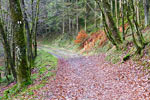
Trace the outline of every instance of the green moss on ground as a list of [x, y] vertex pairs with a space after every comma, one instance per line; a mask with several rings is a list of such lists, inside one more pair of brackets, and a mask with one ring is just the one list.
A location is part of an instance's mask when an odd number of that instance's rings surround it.
[[1, 98], [5, 100], [7, 99], [10, 100], [8, 99], [12, 100], [12, 98], [19, 100], [24, 100], [24, 97], [26, 97], [30, 96], [34, 94], [34, 90], [40, 89], [40, 88], [44, 87], [47, 82], [48, 79], [55, 76], [56, 74], [54, 70], [58, 69], [57, 68], [57, 58], [54, 56], [50, 54], [49, 53], [42, 50], [38, 50], [38, 55], [36, 59], [35, 58], [34, 67], [31, 69], [33, 70], [31, 76], [32, 83], [31, 85], [27, 85], [27, 87], [25, 87], [18, 91], [17, 86], [17, 84], [13, 86], [14, 87], [8, 89], [4, 91], [4, 96]]

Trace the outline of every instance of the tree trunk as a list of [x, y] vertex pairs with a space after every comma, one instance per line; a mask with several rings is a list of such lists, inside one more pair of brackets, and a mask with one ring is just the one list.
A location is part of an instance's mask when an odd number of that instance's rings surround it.
[[22, 11], [24, 19], [26, 32], [27, 40], [27, 51], [28, 59], [30, 68], [31, 70], [33, 60], [32, 62], [33, 55], [32, 50], [32, 37], [31, 39], [32, 35], [30, 31], [28, 19], [25, 9], [25, 5], [24, 0], [21, 0]]
[[11, 16], [13, 23], [14, 33], [15, 37], [16, 51], [16, 56], [17, 54], [16, 59], [17, 74], [17, 78], [18, 86], [20, 88], [30, 81], [30, 70], [28, 66], [26, 51], [26, 47], [24, 30], [24, 23], [21, 9], [20, 5], [19, 0], [9, 0], [11, 15]]
[[71, 34], [71, 19], [69, 14], [69, 34]]
[[[65, 32], [65, 15], [64, 11], [65, 13], [65, 8], [63, 6], [63, 25], [62, 23], [63, 29], [63, 35]], [[63, 4], [64, 4], [64, 0], [63, 0]]]
[[[6, 60], [5, 58], [6, 61], [5, 62], [10, 65], [13, 76], [16, 81], [16, 72], [14, 67], [12, 58], [11, 53], [10, 46], [7, 40], [7, 36], [5, 32], [1, 21], [0, 22], [0, 32], [2, 37], [2, 41], [4, 49], [5, 54], [4, 52], [5, 56]], [[7, 65], [7, 67], [8, 67], [8, 66]]]
[[103, 0], [102, 4], [103, 3], [104, 12], [106, 23], [110, 29], [112, 34], [114, 38], [118, 44], [122, 43], [121, 37], [117, 28], [114, 21], [110, 11], [111, 11], [110, 6], [108, 2], [108, 0]]
[[[101, 5], [100, 2], [99, 2], [96, 0], [95, 0], [99, 6], [99, 7], [101, 11], [101, 15], [102, 19], [101, 17], [103, 24], [105, 33], [107, 37], [112, 44], [116, 46], [117, 50], [118, 48], [118, 44], [115, 39], [114, 37], [113, 39], [112, 32], [112, 31], [109, 27], [107, 23], [107, 21], [105, 15], [106, 11], [103, 11], [106, 9], [103, 10]], [[103, 4], [103, 6], [104, 6], [104, 5]]]
[[86, 33], [87, 30], [87, 1], [85, 0], [85, 18], [84, 27]]
[[[97, 12], [95, 11], [95, 28], [97, 28]], [[95, 10], [97, 9], [97, 4], [95, 0]]]
[[[8, 67], [10, 64], [12, 74], [13, 74], [14, 79], [16, 82], [17, 75], [16, 77], [16, 72], [15, 67], [13, 63], [13, 60], [11, 54], [11, 49], [8, 41], [7, 36], [4, 29], [3, 24], [3, 19], [0, 18], [0, 32], [2, 40], [2, 45], [3, 43], [5, 58], [5, 64], [8, 64], [6, 66]], [[0, 11], [1, 9], [1, 0], [0, 1]], [[0, 14], [1, 15], [2, 15], [2, 11]]]
[[[76, 14], [76, 32], [78, 35], [79, 29], [79, 20], [78, 11]], [[78, 10], [78, 0], [76, 0], [76, 7]]]
[[144, 8], [145, 20], [145, 26], [149, 25], [149, 0], [143, 0], [144, 4], [143, 2]]
[[139, 1], [137, 0], [136, 2], [136, 6], [137, 18], [138, 24], [140, 24], [140, 14], [139, 5]]
[[116, 19], [117, 23], [116, 21], [117, 25], [116, 23], [118, 29], [119, 25], [119, 21], [118, 14], [118, 0], [115, 0], [115, 7]]
[[121, 0], [122, 4], [121, 2], [122, 6], [121, 5], [122, 18], [122, 30], [123, 40], [125, 40], [125, 32], [124, 19], [124, 0]]
[[140, 54], [142, 49], [138, 44], [135, 38], [134, 31], [134, 27], [129, 17], [131, 17], [129, 15], [129, 11], [130, 11], [128, 7], [127, 15], [127, 19], [129, 23], [131, 30], [132, 34], [133, 42], [137, 50], [137, 53]]
[[37, 55], [37, 28], [39, 17], [39, 8], [40, 0], [37, 1], [36, 10], [36, 14], [35, 21], [35, 25], [34, 38], [34, 48], [35, 58]]
[[137, 21], [136, 14], [134, 6], [133, 1], [131, 1], [131, 6], [133, 13], [132, 17], [134, 18], [132, 18], [135, 26], [137, 35], [140, 42], [143, 48], [144, 46], [145, 48], [145, 44], [146, 44], [142, 34], [140, 30], [139, 31], [139, 26]]

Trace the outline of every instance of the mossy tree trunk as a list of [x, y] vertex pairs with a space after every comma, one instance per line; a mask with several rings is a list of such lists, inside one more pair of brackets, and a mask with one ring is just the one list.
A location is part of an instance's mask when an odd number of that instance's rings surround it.
[[35, 24], [34, 30], [35, 28], [34, 33], [34, 55], [36, 58], [37, 54], [37, 30], [38, 26], [39, 14], [39, 10], [40, 0], [38, 0], [36, 6], [36, 11], [35, 22], [34, 26]]
[[24, 27], [24, 23], [21, 9], [19, 0], [9, 0], [11, 15], [11, 16], [13, 23], [13, 27], [15, 39], [16, 49], [16, 61], [17, 79], [18, 87], [21, 88], [26, 83], [30, 81], [30, 76], [29, 72], [30, 72], [27, 61], [26, 46], [25, 38]]
[[83, 1], [85, 2], [85, 17], [84, 20], [85, 18], [84, 25], [84, 29], [86, 33], [87, 29], [87, 0]]
[[[63, 21], [62, 26], [63, 30], [62, 28], [63, 32], [62, 30], [63, 35], [65, 32], [65, 8], [63, 6]], [[65, 2], [65, 0], [63, 0], [63, 5]]]
[[122, 43], [122, 41], [118, 28], [117, 29], [116, 24], [111, 14], [112, 14], [111, 11], [111, 7], [108, 1], [109, 0], [103, 0], [101, 1], [95, 0], [99, 6], [100, 9], [103, 16], [103, 20], [105, 28], [105, 33], [107, 31], [106, 35], [107, 35], [108, 38], [112, 43], [113, 44], [118, 48], [118, 45]]
[[113, 38], [111, 27], [110, 29], [107, 23], [104, 10], [103, 11], [101, 4], [103, 4], [97, 1], [99, 0], [95, 0], [99, 6], [100, 9], [102, 14], [102, 21], [104, 26], [104, 30], [107, 37], [112, 44], [116, 46], [116, 48], [118, 48], [118, 44], [114, 37]]
[[27, 52], [28, 58], [30, 69], [31, 69], [33, 62], [33, 58], [32, 45], [32, 34], [29, 27], [28, 17], [26, 12], [25, 9], [25, 4], [24, 0], [21, 0], [22, 11], [24, 19], [26, 32], [27, 40]]
[[145, 26], [149, 25], [149, 0], [143, 0], [144, 11], [145, 17]]
[[144, 46], [145, 48], [146, 43], [140, 30], [139, 29], [138, 20], [137, 22], [136, 14], [133, 1], [132, 0], [130, 1], [131, 5], [130, 3], [131, 6], [132, 12], [133, 10], [132, 15], [133, 23], [134, 23], [137, 35], [140, 43], [143, 49]]
[[105, 19], [106, 23], [110, 29], [113, 36], [115, 40], [118, 44], [121, 44], [122, 42], [121, 37], [115, 23], [111, 14], [110, 3], [109, 5], [108, 0], [103, 0], [102, 2], [104, 10]]
[[122, 6], [121, 7], [122, 19], [122, 30], [123, 40], [125, 40], [125, 32], [124, 19], [125, 21], [124, 14], [125, 14], [124, 7], [124, 2], [125, 4], [124, 0], [123, 0], [121, 1], [120, 1]]
[[[77, 11], [76, 16], [76, 32], [78, 35], [79, 29], [79, 16]], [[76, 0], [76, 9], [78, 9], [78, 0]]]
[[[6, 70], [7, 68], [9, 73], [10, 71], [9, 71], [11, 68], [11, 71], [13, 75], [13, 76], [16, 81], [16, 72], [15, 67], [13, 63], [13, 60], [11, 54], [11, 50], [7, 37], [7, 35], [4, 28], [3, 22], [3, 18], [0, 17], [0, 33], [2, 42], [4, 49], [4, 54], [5, 58]], [[0, 1], [0, 13], [1, 11], [0, 15], [2, 16], [1, 7], [1, 0]], [[10, 68], [9, 67], [10, 65]]]
[[8, 64], [6, 66], [7, 68], [5, 69], [9, 69], [9, 64], [11, 68], [11, 71], [15, 80], [16, 80], [16, 73], [13, 62], [11, 54], [10, 46], [8, 41], [7, 40], [7, 36], [4, 30], [3, 25], [1, 20], [0, 22], [0, 31], [2, 38], [2, 42], [4, 49], [5, 60], [5, 64]]
[[[118, 12], [118, 0], [115, 0], [115, 8], [116, 20], [116, 27], [118, 28], [119, 27], [119, 23]], [[106, 1], [108, 0], [104, 0], [102, 1]]]
[[129, 19], [130, 15], [128, 11], [130, 10], [128, 8], [127, 15], [127, 19], [131, 29], [132, 34], [133, 42], [137, 50], [137, 53], [140, 54], [142, 49], [138, 44], [135, 38], [134, 31], [134, 26], [130, 18]]
[[31, 0], [31, 9], [32, 17], [31, 15], [32, 19], [32, 23], [31, 32], [33, 35], [34, 27], [34, 0]]
[[[146, 44], [142, 34], [139, 29], [138, 22], [137, 17], [136, 19], [136, 14], [134, 6], [133, 1], [131, 0], [127, 6], [127, 19], [131, 29], [133, 41], [137, 50], [137, 53], [140, 54], [142, 49], [144, 48]], [[138, 40], [139, 40], [139, 43], [138, 43], [134, 34], [134, 30], [136, 32]], [[132, 15], [132, 18], [130, 18], [130, 15]], [[135, 30], [134, 28], [135, 25]]]

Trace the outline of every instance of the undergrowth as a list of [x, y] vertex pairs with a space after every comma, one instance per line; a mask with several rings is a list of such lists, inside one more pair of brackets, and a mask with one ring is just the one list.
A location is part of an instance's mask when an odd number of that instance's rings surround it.
[[55, 36], [56, 35], [52, 36], [51, 36], [41, 39], [39, 39], [38, 43], [43, 45], [47, 45], [51, 46], [55, 48], [63, 48], [71, 50], [75, 49], [77, 47], [74, 43], [73, 40], [74, 42], [74, 36], [69, 35], [65, 33], [66, 34], [62, 34]]
[[[48, 79], [56, 75], [55, 71], [57, 68], [57, 58], [50, 54], [42, 50], [38, 50], [38, 55], [36, 59], [35, 60], [33, 69], [32, 67], [31, 81], [32, 79], [32, 84], [30, 85], [25, 85], [27, 86], [21, 89], [22, 90], [17, 89], [17, 84], [13, 86], [14, 87], [8, 89], [4, 91], [4, 96], [1, 98], [5, 100], [7, 99], [10, 100], [15, 99], [19, 100], [23, 100], [27, 97], [28, 98], [33, 95], [34, 95], [34, 90], [37, 90], [43, 87], [44, 87], [47, 82]], [[18, 90], [20, 91], [17, 91]]]
[[[53, 42], [48, 42], [48, 40], [45, 41], [45, 43], [51, 46], [59, 48], [62, 47], [66, 49], [75, 50], [73, 51], [79, 52], [84, 55], [93, 55], [101, 53], [105, 53], [106, 55], [106, 60], [110, 62], [110, 61], [115, 64], [116, 63], [120, 62], [119, 61], [123, 62], [131, 58], [132, 59], [135, 61], [137, 60], [135, 58], [141, 59], [140, 58], [143, 56], [141, 55], [136, 54], [136, 49], [133, 43], [133, 39], [130, 31], [130, 29], [126, 35], [126, 39], [122, 45], [121, 45], [119, 50], [116, 49], [115, 46], [113, 46], [111, 42], [106, 40], [106, 36], [104, 35], [102, 31], [98, 30], [96, 30], [91, 33], [86, 33], [85, 31], [81, 30], [77, 36], [73, 38], [68, 39], [67, 35], [65, 33], [63, 36], [63, 34], [57, 38], [55, 38]], [[150, 42], [149, 37], [150, 39], [150, 35], [149, 33], [150, 31], [148, 27], [146, 27], [142, 32], [144, 37], [147, 42]], [[122, 32], [122, 27], [119, 28], [120, 32]], [[126, 30], [128, 25], [128, 24], [126, 24], [125, 27]], [[145, 48], [142, 52], [143, 55]], [[146, 48], [150, 48], [148, 47], [146, 46]], [[136, 34], [135, 35], [137, 38]]]

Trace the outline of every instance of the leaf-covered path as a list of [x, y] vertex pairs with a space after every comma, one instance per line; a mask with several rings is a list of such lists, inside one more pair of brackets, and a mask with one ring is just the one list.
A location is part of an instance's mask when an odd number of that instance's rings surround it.
[[150, 79], [149, 81], [150, 75], [148, 74], [143, 74], [146, 73], [142, 71], [140, 67], [136, 66], [132, 61], [129, 61], [123, 64], [119, 64], [115, 65], [107, 62], [104, 60], [105, 56], [106, 55], [102, 54], [98, 56], [83, 57], [79, 57], [64, 59], [63, 58], [59, 59], [59, 63], [57, 72], [56, 77], [54, 80], [48, 80], [47, 84], [42, 89], [35, 91], [34, 91], [36, 95], [39, 95], [37, 99], [46, 100], [150, 100]]

